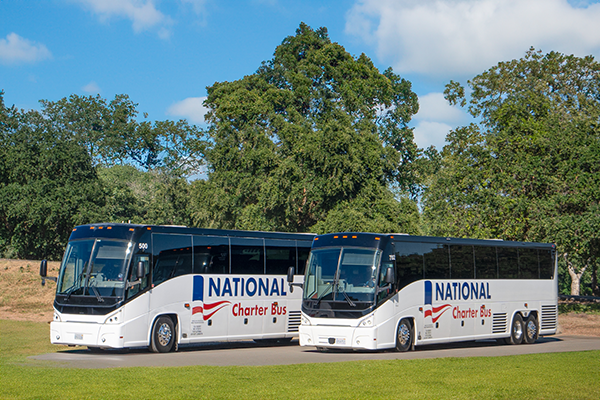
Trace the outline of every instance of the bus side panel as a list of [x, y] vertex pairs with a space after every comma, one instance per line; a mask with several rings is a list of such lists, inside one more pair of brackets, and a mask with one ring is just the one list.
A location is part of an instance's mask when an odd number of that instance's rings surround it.
[[130, 301], [123, 306], [123, 320], [127, 321], [124, 325], [124, 339], [125, 337], [124, 347], [128, 347], [145, 346], [149, 345], [148, 338], [148, 314], [150, 299], [150, 292], [147, 292]]
[[191, 275], [183, 275], [163, 282], [150, 290], [150, 313], [148, 322], [149, 324], [147, 332], [148, 337], [150, 337], [153, 323], [157, 316], [166, 314], [177, 315], [179, 325], [177, 329], [179, 333], [179, 338], [181, 338], [183, 333], [188, 333], [190, 324], [191, 312], [190, 307], [185, 307], [185, 305], [190, 303], [192, 286]]

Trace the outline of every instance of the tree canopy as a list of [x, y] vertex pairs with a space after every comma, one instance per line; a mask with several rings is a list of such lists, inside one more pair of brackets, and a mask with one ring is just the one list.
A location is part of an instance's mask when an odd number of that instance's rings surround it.
[[424, 197], [424, 212], [431, 234], [499, 238], [511, 240], [542, 241], [558, 243], [560, 250], [581, 263], [588, 259], [598, 260], [600, 232], [600, 66], [591, 56], [582, 58], [551, 52], [546, 54], [530, 49], [524, 58], [501, 63], [470, 80], [471, 95], [468, 102], [463, 88], [455, 82], [448, 84], [445, 95], [452, 104], [468, 105], [468, 110], [481, 123], [459, 128], [449, 134], [439, 168], [432, 177]]
[[397, 231], [401, 230], [415, 232], [417, 228], [417, 210], [413, 203], [395, 201], [389, 189], [394, 183], [408, 192], [416, 186], [412, 162], [419, 155], [408, 122], [418, 109], [417, 96], [411, 89], [411, 84], [388, 69], [381, 74], [367, 56], [352, 57], [341, 45], [331, 42], [325, 28], [314, 30], [302, 23], [294, 36], [287, 37], [276, 50], [272, 59], [263, 63], [256, 73], [233, 82], [220, 82], [209, 87], [207, 99], [210, 147], [207, 151], [208, 181], [200, 183], [196, 187], [199, 209], [194, 214], [196, 224], [232, 228], [295, 231], [319, 230], [334, 226], [340, 230], [358, 228], [357, 221], [370, 221], [359, 230]]

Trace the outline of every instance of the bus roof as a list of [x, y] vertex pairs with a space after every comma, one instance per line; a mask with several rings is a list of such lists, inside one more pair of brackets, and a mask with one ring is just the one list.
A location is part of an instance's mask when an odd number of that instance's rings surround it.
[[524, 247], [547, 248], [555, 248], [554, 244], [534, 242], [506, 241], [495, 239], [477, 239], [427, 236], [418, 236], [393, 233], [389, 234], [354, 232], [342, 232], [315, 236], [312, 247], [341, 246], [339, 245], [349, 246], [380, 247], [380, 243], [390, 240], [396, 243], [422, 243], [443, 244], [466, 245], [492, 246], [501, 247]]
[[130, 240], [133, 236], [137, 236], [146, 231], [157, 233], [163, 233], [184, 234], [202, 236], [218, 236], [263, 238], [268, 239], [301, 240], [312, 241], [316, 235], [309, 233], [293, 233], [277, 232], [249, 231], [218, 229], [192, 228], [183, 226], [163, 225], [147, 225], [123, 223], [94, 223], [75, 227], [72, 232], [69, 240], [78, 239], [88, 237], [106, 237]]

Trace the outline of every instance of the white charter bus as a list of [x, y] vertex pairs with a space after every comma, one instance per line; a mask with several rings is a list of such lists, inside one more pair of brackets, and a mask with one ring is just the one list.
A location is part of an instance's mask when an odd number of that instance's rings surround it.
[[[515, 344], [536, 342], [538, 335], [551, 335], [557, 332], [558, 293], [555, 246], [551, 244], [413, 236], [398, 234], [338, 233], [314, 237], [303, 285], [303, 294], [299, 345], [321, 348], [365, 349], [370, 350], [393, 348], [404, 352], [420, 345], [483, 339], [497, 339], [501, 342]], [[291, 270], [289, 280], [294, 278]]]
[[[177, 350], [178, 345], [208, 341], [250, 339], [261, 340], [289, 340], [299, 334], [301, 295], [290, 293], [285, 276], [290, 267], [300, 283], [314, 235], [186, 228], [124, 224], [93, 224], [75, 227], [72, 232], [60, 267], [54, 304], [54, 317], [50, 327], [50, 339], [53, 344], [82, 345], [92, 349], [117, 349], [146, 346], [156, 353]], [[43, 261], [39, 271], [43, 281], [47, 278], [47, 263]]]

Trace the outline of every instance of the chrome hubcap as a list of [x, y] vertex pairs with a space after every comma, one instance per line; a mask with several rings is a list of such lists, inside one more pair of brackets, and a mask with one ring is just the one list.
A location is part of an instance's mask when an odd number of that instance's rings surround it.
[[410, 331], [408, 327], [404, 324], [400, 326], [398, 334], [398, 338], [401, 345], [404, 346], [410, 341]]
[[520, 339], [523, 334], [523, 328], [521, 323], [515, 323], [513, 327], [513, 334], [516, 340]]
[[170, 343], [172, 336], [172, 332], [170, 326], [165, 323], [160, 326], [160, 327], [158, 331], [158, 336], [157, 334], [158, 341], [161, 346], [166, 346]]
[[537, 328], [536, 330], [536, 325], [533, 321], [529, 321], [527, 324], [527, 333], [529, 338], [534, 338], [536, 334]]

